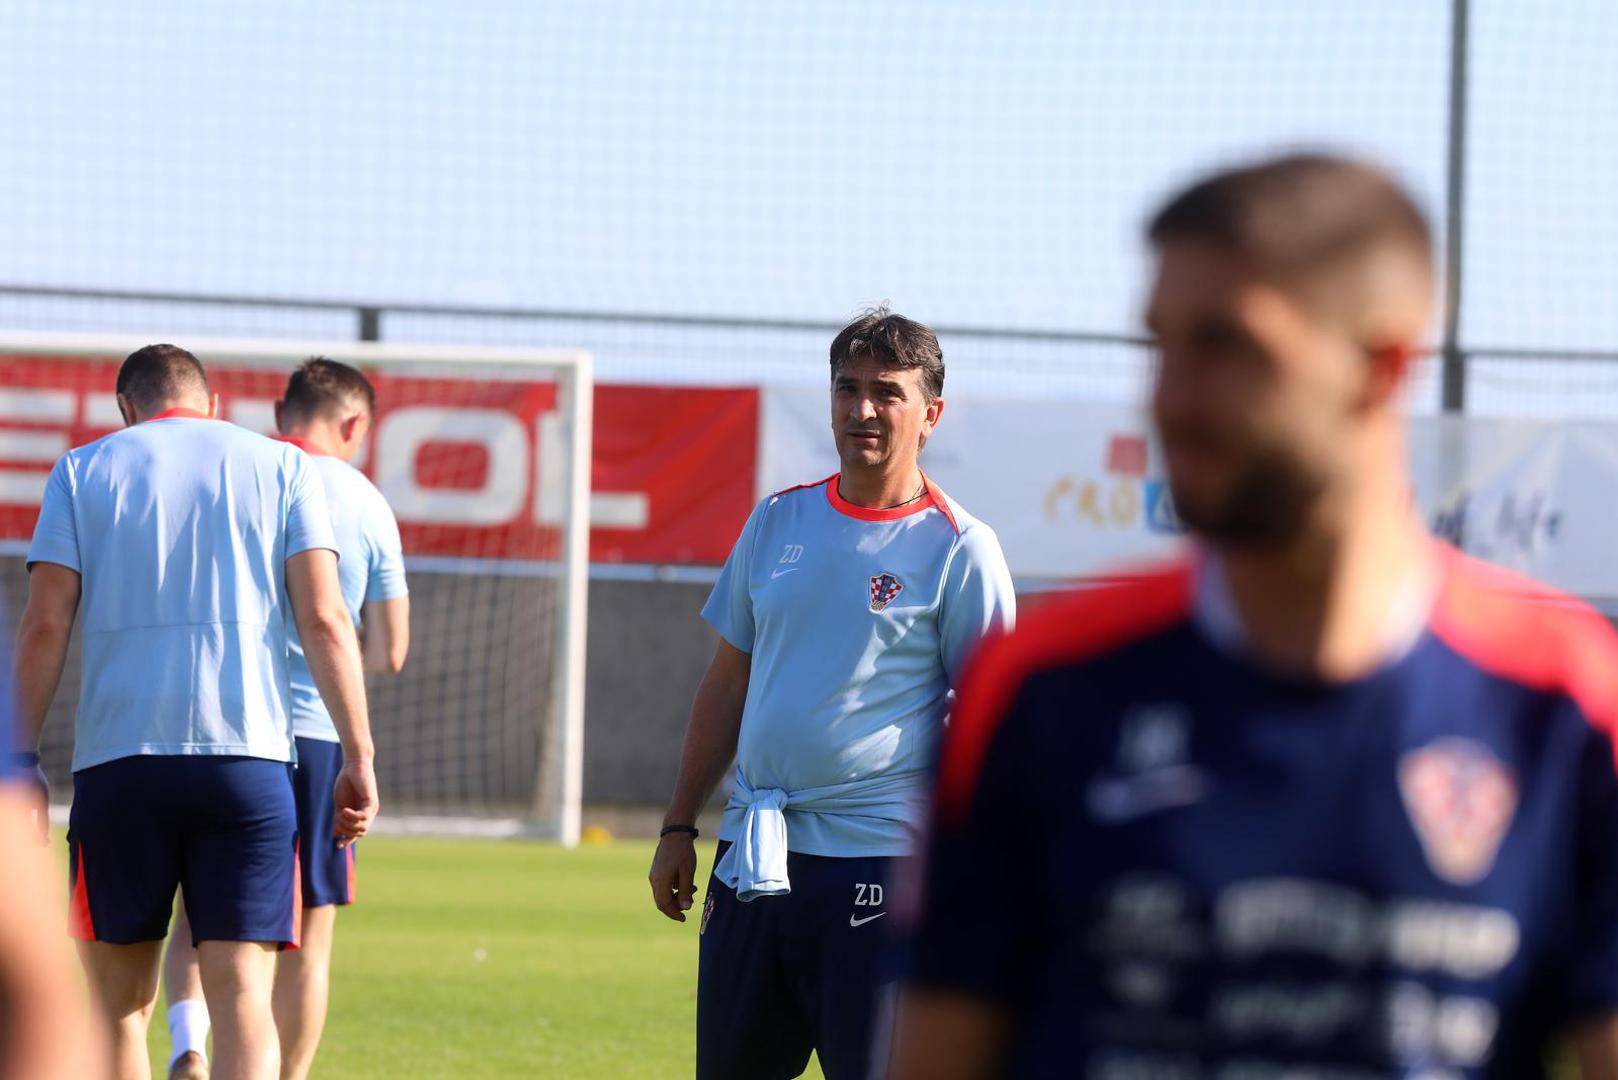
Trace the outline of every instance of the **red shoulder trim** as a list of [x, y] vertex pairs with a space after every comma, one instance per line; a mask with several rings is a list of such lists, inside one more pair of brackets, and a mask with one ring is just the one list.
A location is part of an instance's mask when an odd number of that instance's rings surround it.
[[1121, 575], [1108, 585], [1074, 592], [1044, 602], [1026, 614], [1012, 632], [988, 639], [978, 648], [962, 680], [944, 742], [938, 784], [938, 814], [946, 825], [958, 825], [966, 816], [990, 743], [1023, 682], [1039, 672], [1099, 655], [1189, 619], [1193, 607], [1194, 569], [1189, 559], [1135, 573]]
[[1618, 635], [1604, 618], [1584, 602], [1519, 573], [1489, 564], [1445, 547], [1446, 575], [1432, 621], [1433, 632], [1455, 650], [1491, 673], [1533, 688], [1565, 691], [1597, 726], [1610, 733], [1618, 726]]
[[1618, 634], [1601, 615], [1585, 603], [1523, 575], [1477, 560], [1445, 547], [1445, 577], [1431, 623], [1432, 632], [1454, 650], [1495, 675], [1535, 689], [1563, 692], [1573, 699], [1594, 726], [1611, 736], [1618, 735]]
[[834, 474], [817, 482], [799, 484], [772, 493], [771, 498], [778, 497], [800, 490], [808, 490], [825, 485], [837, 479], [839, 474]]
[[944, 516], [949, 522], [957, 535], [961, 532], [961, 528], [955, 516], [943, 491], [924, 473], [923, 480], [932, 503]]

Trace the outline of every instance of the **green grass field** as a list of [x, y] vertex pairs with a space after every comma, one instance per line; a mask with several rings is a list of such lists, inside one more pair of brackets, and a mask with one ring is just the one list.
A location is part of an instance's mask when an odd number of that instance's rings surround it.
[[[339, 915], [331, 1015], [313, 1075], [324, 1080], [411, 1080], [418, 1077], [492, 1078], [566, 1077], [572, 1080], [663, 1080], [692, 1075], [698, 920], [672, 924], [653, 910], [644, 878], [652, 845], [637, 841], [566, 851], [546, 843], [380, 837], [362, 843], [359, 904]], [[167, 1034], [160, 1007], [152, 1027], [153, 1076], [166, 1076]], [[1553, 1071], [1560, 1080], [1574, 1080], [1576, 1073], [1564, 1064]], [[712, 846], [702, 846], [702, 871], [711, 869]], [[813, 1061], [805, 1076], [823, 1077]]]
[[[578, 1080], [681, 1077], [693, 1072], [697, 920], [674, 925], [654, 910], [645, 880], [652, 845], [635, 841], [568, 851], [546, 843], [379, 837], [360, 846], [359, 904], [339, 914], [330, 1018], [314, 1075], [333, 1080], [405, 1080], [416, 1077], [492, 1078], [550, 1076]], [[167, 1061], [167, 1032], [160, 1010], [152, 1025], [154, 1076]], [[711, 869], [711, 846], [704, 844], [702, 869]], [[813, 1062], [807, 1076], [822, 1076]]]

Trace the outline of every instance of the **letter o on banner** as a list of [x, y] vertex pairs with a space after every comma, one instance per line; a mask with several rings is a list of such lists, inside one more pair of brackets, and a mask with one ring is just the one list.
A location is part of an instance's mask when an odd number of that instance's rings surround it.
[[[376, 436], [377, 484], [399, 518], [410, 522], [486, 526], [505, 524], [524, 511], [529, 478], [530, 446], [526, 429], [517, 417], [503, 410], [419, 406], [394, 409], [381, 420]], [[480, 444], [488, 454], [489, 466], [480, 488], [425, 487], [415, 475], [415, 462], [422, 446], [438, 441]]]

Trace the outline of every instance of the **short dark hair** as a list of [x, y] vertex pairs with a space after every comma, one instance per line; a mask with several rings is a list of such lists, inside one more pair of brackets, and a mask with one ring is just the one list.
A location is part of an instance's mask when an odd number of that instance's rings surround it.
[[1433, 263], [1431, 228], [1416, 201], [1386, 172], [1375, 166], [1331, 154], [1298, 154], [1222, 171], [1199, 181], [1172, 198], [1149, 222], [1148, 237], [1156, 246], [1175, 239], [1202, 239], [1226, 248], [1261, 275], [1285, 287], [1378, 248], [1399, 247], [1418, 257], [1430, 274]]
[[923, 388], [928, 400], [937, 400], [943, 393], [945, 369], [941, 348], [935, 334], [924, 324], [894, 313], [884, 304], [866, 311], [837, 334], [830, 347], [830, 366], [833, 380], [853, 360], [869, 357], [888, 369], [921, 369]]
[[322, 356], [308, 358], [289, 378], [282, 405], [283, 416], [294, 420], [334, 414], [350, 404], [361, 404], [370, 415], [375, 413], [375, 392], [371, 383], [359, 369]]
[[123, 361], [117, 376], [116, 391], [138, 408], [145, 409], [170, 400], [188, 391], [199, 390], [205, 394], [210, 390], [203, 364], [190, 352], [171, 344], [151, 344], [136, 350]]

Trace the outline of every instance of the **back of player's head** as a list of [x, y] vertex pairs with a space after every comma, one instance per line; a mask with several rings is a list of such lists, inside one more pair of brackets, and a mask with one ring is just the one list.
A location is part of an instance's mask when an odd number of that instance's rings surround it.
[[144, 411], [161, 404], [193, 394], [205, 396], [210, 392], [204, 366], [193, 354], [172, 344], [152, 344], [132, 352], [122, 363], [117, 376], [116, 391], [138, 409]]
[[885, 304], [866, 311], [838, 333], [830, 348], [830, 366], [833, 379], [853, 361], [870, 358], [887, 369], [921, 369], [922, 387], [930, 401], [942, 397], [945, 369], [941, 348], [935, 335], [926, 325], [891, 312]]
[[1355, 160], [1323, 154], [1300, 154], [1235, 168], [1208, 176], [1173, 197], [1150, 221], [1147, 235], [1158, 248], [1176, 241], [1201, 241], [1225, 250], [1258, 277], [1313, 304], [1358, 317], [1358, 312], [1343, 309], [1364, 305], [1375, 290], [1373, 280], [1430, 293], [1433, 273], [1432, 234], [1424, 214], [1413, 198], [1384, 170]]
[[362, 408], [368, 417], [375, 414], [375, 391], [368, 379], [356, 368], [325, 357], [315, 356], [305, 361], [290, 377], [282, 403], [281, 415], [284, 422], [293, 423], [320, 418], [337, 418]]

